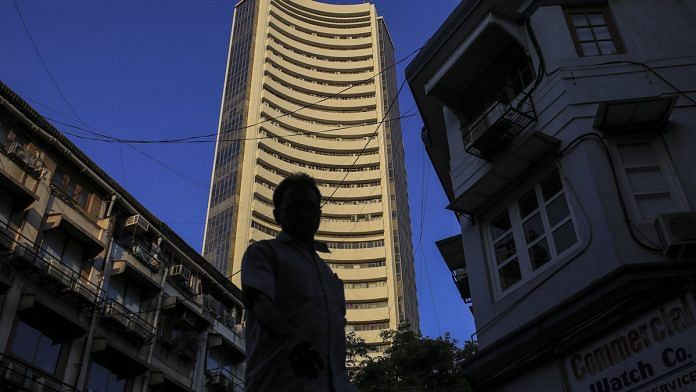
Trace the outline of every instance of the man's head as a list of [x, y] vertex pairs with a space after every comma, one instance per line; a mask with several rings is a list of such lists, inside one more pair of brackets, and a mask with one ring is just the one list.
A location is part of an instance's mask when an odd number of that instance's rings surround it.
[[321, 195], [314, 179], [305, 173], [294, 173], [282, 180], [275, 190], [273, 197], [274, 210], [273, 212], [275, 220], [281, 227], [286, 232], [298, 240], [308, 241], [312, 241], [320, 223], [321, 211]]

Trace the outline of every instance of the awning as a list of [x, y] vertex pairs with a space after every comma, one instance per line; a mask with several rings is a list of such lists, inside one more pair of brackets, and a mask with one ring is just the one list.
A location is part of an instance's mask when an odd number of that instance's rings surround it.
[[479, 167], [478, 172], [473, 173], [461, 187], [465, 189], [447, 208], [461, 213], [470, 214], [475, 212], [486, 204], [501, 197], [506, 189], [533, 165], [541, 159], [557, 149], [560, 144], [560, 140], [540, 132], [533, 132], [529, 135], [516, 138], [506, 154], [495, 163]]
[[615, 132], [628, 131], [635, 132], [636, 130], [649, 129], [660, 130], [669, 119], [677, 100], [677, 96], [659, 96], [655, 97], [646, 97], [635, 99], [619, 100], [600, 103], [593, 126], [596, 128], [608, 132]]
[[463, 248], [462, 235], [458, 234], [457, 235], [436, 241], [436, 245], [446, 264], [451, 271], [460, 268], [466, 267], [466, 263]]
[[92, 233], [87, 230], [80, 224], [75, 221], [65, 214], [61, 213], [49, 213], [43, 228], [45, 230], [50, 230], [59, 228], [78, 240], [94, 252], [99, 253], [105, 248], [105, 244], [97, 237]]

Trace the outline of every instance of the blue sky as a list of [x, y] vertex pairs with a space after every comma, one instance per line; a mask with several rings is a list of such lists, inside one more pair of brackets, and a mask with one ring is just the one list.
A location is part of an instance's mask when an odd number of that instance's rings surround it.
[[[0, 78], [46, 117], [73, 124], [87, 124], [91, 129], [123, 139], [160, 139], [214, 133], [217, 126], [234, 1], [210, 0], [153, 1], [15, 0], [36, 43], [65, 100], [54, 86], [23, 28], [12, 0], [0, 1]], [[197, 250], [201, 248], [214, 148], [214, 143], [140, 145], [96, 142], [70, 138], [147, 207], [171, 226]], [[420, 140], [421, 118], [413, 117], [403, 121], [406, 161], [414, 245], [421, 327], [424, 335], [437, 336], [447, 331], [460, 341], [468, 338], [474, 330], [471, 314], [463, 303], [433, 242], [460, 231], [453, 214], [445, 209], [447, 201]], [[396, 47], [396, 58], [400, 59], [424, 44], [459, 2], [455, 0], [377, 0], [378, 13], [385, 17]], [[406, 87], [399, 98], [402, 113], [416, 110], [410, 93]], [[404, 78], [405, 61], [397, 67], [399, 82]], [[54, 123], [61, 131], [71, 128]], [[355, 3], [337, 0], [332, 3]]]

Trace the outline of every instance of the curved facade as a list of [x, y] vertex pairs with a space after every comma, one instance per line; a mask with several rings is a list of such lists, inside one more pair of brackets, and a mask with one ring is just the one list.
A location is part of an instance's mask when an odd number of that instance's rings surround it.
[[396, 93], [396, 78], [392, 44], [382, 18], [378, 17], [373, 4], [334, 5], [305, 0], [243, 0], [236, 5], [233, 24], [204, 243], [204, 254], [208, 260], [238, 283], [242, 256], [249, 242], [274, 237], [280, 229], [273, 219], [272, 193], [278, 183], [288, 174], [300, 171], [308, 173], [316, 179], [324, 199], [323, 216], [317, 239], [327, 243], [332, 252], [322, 257], [344, 282], [347, 300], [348, 328], [373, 343], [375, 352], [381, 351], [379, 331], [407, 322], [418, 329], [418, 318], [401, 131], [398, 120], [385, 122], [375, 131], [381, 119], [399, 117], [398, 101], [386, 115]]

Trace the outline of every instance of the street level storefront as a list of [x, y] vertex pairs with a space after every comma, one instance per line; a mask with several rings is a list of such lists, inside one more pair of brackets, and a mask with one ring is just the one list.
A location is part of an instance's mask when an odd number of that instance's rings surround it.
[[657, 392], [696, 389], [696, 306], [693, 291], [652, 309], [632, 322], [572, 353], [564, 359], [564, 367], [567, 377], [569, 389], [573, 391], [606, 392], [611, 391], [653, 391]]

